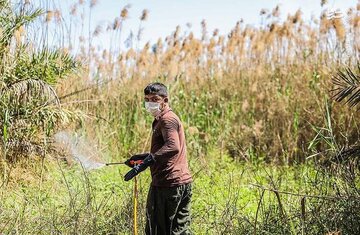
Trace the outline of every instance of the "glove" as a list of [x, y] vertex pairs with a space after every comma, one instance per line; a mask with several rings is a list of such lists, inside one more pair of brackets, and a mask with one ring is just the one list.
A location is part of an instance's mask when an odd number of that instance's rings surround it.
[[132, 157], [125, 161], [125, 164], [130, 167], [133, 168], [134, 166], [134, 162], [137, 161], [142, 161], [148, 156], [149, 156], [150, 153], [143, 153], [141, 154], [136, 154], [132, 156]]
[[125, 182], [130, 180], [141, 172], [145, 170], [148, 166], [152, 165], [155, 161], [153, 155], [150, 153], [143, 161], [141, 164], [134, 166], [134, 168], [127, 173], [124, 177]]

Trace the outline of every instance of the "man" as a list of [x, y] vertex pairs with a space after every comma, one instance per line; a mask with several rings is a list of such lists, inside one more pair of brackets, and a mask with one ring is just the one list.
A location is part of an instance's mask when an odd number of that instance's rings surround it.
[[[126, 161], [126, 164], [133, 168], [124, 177], [125, 181], [130, 180], [150, 165], [152, 180], [148, 195], [146, 210], [147, 221], [145, 231], [147, 235], [182, 235], [191, 234], [189, 229], [190, 221], [190, 214], [191, 186], [192, 178], [187, 164], [185, 138], [183, 126], [177, 115], [170, 109], [167, 89], [165, 85], [161, 83], [151, 83], [144, 89], [145, 101], [145, 109], [155, 118], [152, 124], [152, 136], [150, 153], [136, 154]], [[139, 165], [132, 165], [132, 161], [137, 161], [142, 160]]]

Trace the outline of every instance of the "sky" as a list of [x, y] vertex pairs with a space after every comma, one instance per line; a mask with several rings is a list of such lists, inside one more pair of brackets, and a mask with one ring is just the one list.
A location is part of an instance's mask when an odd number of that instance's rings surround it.
[[[179, 24], [183, 32], [188, 29], [186, 23], [192, 23], [191, 29], [198, 37], [201, 32], [200, 22], [204, 19], [206, 19], [209, 34], [216, 28], [220, 30], [220, 34], [228, 34], [235, 25], [238, 20], [243, 19], [245, 24], [256, 25], [260, 24], [261, 18], [259, 15], [260, 10], [264, 8], [271, 10], [277, 5], [280, 4], [281, 18], [286, 18], [289, 13], [294, 14], [299, 8], [303, 13], [303, 17], [309, 21], [313, 14], [317, 19], [325, 8], [332, 9], [340, 9], [345, 15], [348, 8], [357, 6], [358, 0], [328, 0], [326, 5], [322, 8], [319, 0], [253, 0], [249, 1], [241, 0], [131, 0], [98, 0], [92, 11], [91, 27], [94, 28], [98, 25], [113, 21], [115, 17], [119, 16], [122, 8], [130, 3], [129, 18], [124, 25], [123, 34], [128, 35], [131, 29], [136, 34], [139, 27], [139, 20], [142, 10], [147, 9], [149, 12], [148, 20], [142, 24], [143, 30], [141, 42], [142, 45], [148, 41], [155, 44], [159, 37], [164, 37], [171, 34]], [[69, 9], [70, 5], [78, 1], [70, 0], [63, 0], [61, 4], [61, 9]], [[102, 35], [99, 39], [100, 44], [108, 42], [109, 39]], [[125, 40], [126, 36], [122, 38]]]

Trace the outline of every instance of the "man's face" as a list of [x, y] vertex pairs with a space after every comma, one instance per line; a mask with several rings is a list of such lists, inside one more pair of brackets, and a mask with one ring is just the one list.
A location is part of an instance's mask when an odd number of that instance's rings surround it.
[[165, 105], [165, 103], [167, 100], [168, 99], [161, 96], [154, 94], [147, 94], [149, 95], [145, 95], [144, 100], [146, 102], [151, 102], [160, 103], [160, 106], [162, 110]]

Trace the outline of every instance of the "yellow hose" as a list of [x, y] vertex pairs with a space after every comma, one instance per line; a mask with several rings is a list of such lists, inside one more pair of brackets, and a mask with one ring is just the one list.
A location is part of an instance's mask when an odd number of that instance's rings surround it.
[[134, 216], [133, 214], [134, 218], [132, 219], [134, 219], [134, 223], [133, 227], [134, 235], [138, 235], [137, 226], [137, 179], [135, 176], [134, 181]]

